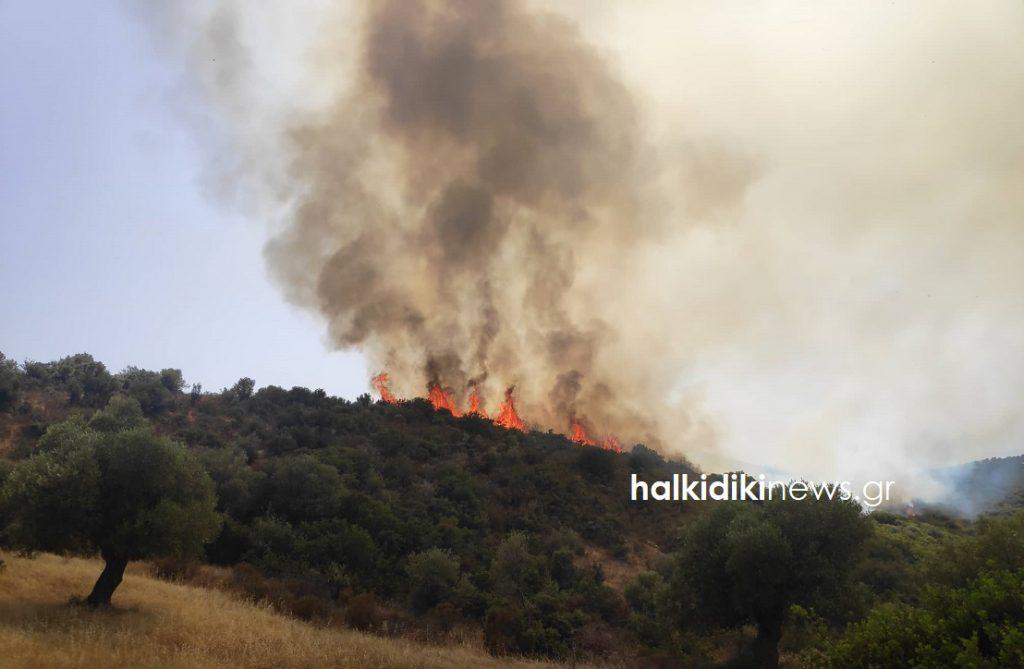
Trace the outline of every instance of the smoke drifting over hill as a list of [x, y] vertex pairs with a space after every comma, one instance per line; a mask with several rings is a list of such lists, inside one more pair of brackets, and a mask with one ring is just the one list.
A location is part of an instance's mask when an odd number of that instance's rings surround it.
[[228, 141], [210, 170], [244, 205], [276, 226], [265, 256], [289, 299], [324, 315], [333, 344], [365, 351], [374, 370], [387, 369], [398, 396], [424, 395], [430, 381], [445, 386], [462, 405], [475, 386], [490, 409], [514, 383], [521, 415], [539, 426], [565, 432], [574, 414], [590, 429], [697, 455], [714, 453], [814, 476], [853, 476], [1020, 450], [1024, 429], [1019, 399], [1024, 388], [1024, 14], [1019, 3], [991, 6], [985, 14], [961, 3], [921, 2], [885, 7], [832, 3], [727, 7], [723, 3], [569, 4], [392, 1], [356, 8], [315, 2], [271, 11], [225, 2], [174, 21], [188, 38], [198, 81], [216, 113], [203, 127]]

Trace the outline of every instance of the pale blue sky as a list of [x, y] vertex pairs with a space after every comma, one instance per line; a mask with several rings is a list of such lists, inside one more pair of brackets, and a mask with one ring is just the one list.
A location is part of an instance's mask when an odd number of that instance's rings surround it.
[[200, 184], [200, 157], [194, 135], [176, 114], [173, 100], [181, 75], [148, 44], [146, 29], [115, 0], [80, 3], [0, 0], [0, 287], [0, 351], [16, 359], [49, 360], [77, 352], [89, 352], [116, 371], [130, 364], [148, 368], [179, 367], [189, 382], [198, 381], [211, 391], [231, 384], [243, 374], [254, 377], [259, 385], [303, 385], [350, 397], [367, 390], [365, 363], [359, 354], [326, 351], [321, 323], [285, 303], [267, 279], [261, 255], [263, 229], [204, 196]]

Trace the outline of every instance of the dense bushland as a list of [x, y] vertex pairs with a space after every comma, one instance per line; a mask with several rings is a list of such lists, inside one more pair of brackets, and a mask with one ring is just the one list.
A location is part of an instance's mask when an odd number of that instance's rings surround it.
[[[198, 560], [232, 569], [227, 587], [303, 618], [385, 633], [404, 633], [440, 639], [478, 635], [491, 652], [561, 658], [611, 658], [628, 665], [741, 666], [800, 666], [891, 666], [886, 662], [1012, 667], [1022, 664], [1020, 516], [970, 522], [931, 510], [912, 519], [881, 512], [865, 517], [853, 503], [690, 504], [628, 501], [630, 472], [655, 480], [694, 469], [637, 444], [622, 454], [575, 445], [559, 434], [509, 431], [474, 416], [456, 418], [421, 399], [389, 405], [364, 395], [352, 402], [304, 388], [261, 388], [248, 378], [218, 393], [186, 388], [180, 370], [110, 372], [86, 354], [48, 363], [0, 361], [0, 519], [3, 543], [10, 548], [116, 555], [117, 560], [160, 557], [156, 568], [169, 578], [189, 579]], [[914, 643], [908, 630], [928, 630], [929, 646]], [[55, 526], [31, 525], [32, 513], [56, 518]], [[136, 484], [130, 499], [110, 493], [127, 488], [121, 477]], [[120, 457], [133, 466], [110, 467], [111, 457]]]

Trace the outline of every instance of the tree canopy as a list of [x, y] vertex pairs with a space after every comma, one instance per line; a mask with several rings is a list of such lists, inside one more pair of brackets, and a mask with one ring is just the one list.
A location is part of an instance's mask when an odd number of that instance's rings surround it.
[[107, 605], [128, 561], [158, 556], [199, 554], [204, 544], [215, 536], [220, 526], [212, 481], [193, 456], [181, 445], [157, 434], [141, 419], [141, 411], [133, 400], [116, 399], [88, 423], [76, 418], [50, 426], [38, 444], [38, 452], [17, 465], [9, 474], [0, 493], [8, 524], [4, 534], [8, 543], [25, 551], [42, 550], [63, 553], [100, 553], [108, 566], [89, 599], [92, 604]]
[[[637, 444], [623, 455], [582, 447], [557, 434], [504, 429], [476, 416], [455, 417], [419, 399], [396, 402], [350, 401], [306, 388], [256, 387], [248, 377], [223, 392], [188, 391], [180, 371], [128, 369], [114, 375], [85, 353], [49, 363], [0, 361], [0, 544], [5, 548], [102, 555], [108, 563], [89, 601], [108, 602], [129, 559], [193, 554], [224, 568], [224, 586], [302, 618], [420, 634], [448, 633], [454, 625], [477, 631], [492, 652], [582, 660], [605, 658], [629, 666], [765, 666], [779, 660], [793, 666], [1014, 666], [1020, 655], [1019, 569], [1024, 568], [1024, 514], [968, 520], [920, 503], [911, 517], [894, 509], [864, 515], [855, 504], [805, 501], [757, 504], [630, 502], [625, 484], [633, 472], [652, 482], [695, 471], [688, 463]], [[982, 485], [998, 469], [1001, 480], [1019, 480], [1020, 457], [972, 467], [971, 485]], [[187, 560], [155, 560], [155, 573], [184, 578], [195, 571]], [[986, 507], [986, 513], [1012, 513], [1022, 495]], [[759, 628], [756, 661], [750, 626]]]
[[761, 504], [729, 503], [720, 505], [686, 529], [677, 558], [676, 592], [681, 599], [692, 603], [694, 619], [713, 624], [733, 626], [751, 622], [757, 625], [758, 633], [753, 647], [754, 659], [758, 666], [773, 667], [778, 666], [778, 646], [787, 612], [794, 603], [826, 610], [834, 605], [833, 598], [840, 594], [870, 532], [870, 525], [855, 502], [835, 500], [776, 500]]

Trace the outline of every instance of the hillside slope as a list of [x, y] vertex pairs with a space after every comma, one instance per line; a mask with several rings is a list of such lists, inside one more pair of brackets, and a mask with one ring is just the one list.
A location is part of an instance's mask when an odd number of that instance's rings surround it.
[[970, 515], [997, 513], [1011, 513], [1024, 507], [1024, 454], [1012, 457], [989, 458], [933, 471], [936, 479], [946, 484], [948, 493], [936, 503]]
[[443, 638], [451, 627], [470, 628], [492, 653], [562, 659], [633, 653], [635, 642], [627, 627], [631, 612], [624, 593], [628, 584], [657, 565], [687, 523], [703, 512], [696, 503], [631, 502], [629, 484], [632, 472], [649, 481], [694, 471], [686, 461], [668, 459], [644, 445], [626, 445], [626, 452], [575, 443], [562, 434], [528, 429], [509, 429], [479, 415], [456, 416], [422, 398], [396, 402], [376, 401], [366, 395], [350, 401], [305, 388], [256, 387], [248, 377], [220, 393], [186, 392], [180, 370], [147, 371], [131, 367], [114, 376], [90, 356], [81, 353], [55, 362], [9, 366], [7, 402], [0, 405], [0, 476], [39, 451], [39, 439], [58, 424], [86, 426], [93, 420], [147, 427], [186, 446], [213, 481], [223, 528], [197, 558], [232, 571], [233, 588], [302, 619], [346, 618], [353, 603], [373, 599], [392, 631]]
[[439, 648], [345, 630], [316, 627], [275, 613], [267, 608], [239, 601], [222, 592], [164, 582], [146, 576], [141, 566], [130, 572], [118, 593], [118, 609], [101, 613], [68, 604], [69, 594], [86, 592], [100, 569], [99, 561], [43, 555], [30, 559], [4, 554], [5, 567], [0, 575], [0, 658], [5, 669], [38, 668], [71, 669], [210, 668], [231, 667], [296, 669], [366, 667], [410, 668], [455, 667], [549, 667], [554, 665], [494, 658], [481, 651], [465, 648]]

